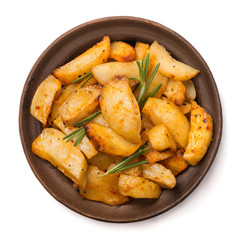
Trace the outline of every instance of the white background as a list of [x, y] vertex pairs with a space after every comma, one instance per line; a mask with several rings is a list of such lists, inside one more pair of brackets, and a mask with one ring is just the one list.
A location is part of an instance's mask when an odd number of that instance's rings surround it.
[[[240, 65], [239, 57], [240, 53], [240, 18], [238, 2], [233, 0], [223, 1], [190, 1], [185, 0], [155, 1], [151, 0], [143, 1], [109, 1], [105, 0], [99, 1], [88, 0], [82, 1], [61, 0], [55, 1], [30, 1], [23, 0], [19, 1], [1, 1], [0, 12], [0, 54], [1, 78], [0, 105], [1, 110], [0, 125], [1, 168], [0, 179], [0, 239], [86, 239], [127, 239], [131, 238], [138, 239], [152, 238], [159, 239], [205, 239], [218, 238], [239, 239], [239, 227], [240, 201], [239, 194], [240, 184], [238, 175], [240, 170], [239, 147], [239, 111], [240, 79], [239, 75]], [[128, 224], [114, 224], [101, 222], [87, 218], [75, 213], [56, 201], [41, 185], [32, 172], [27, 162], [21, 146], [18, 128], [18, 115], [21, 93], [24, 83], [31, 68], [36, 60], [49, 44], [66, 31], [84, 22], [102, 17], [119, 15], [134, 16], [149, 19], [160, 23], [176, 31], [190, 42], [201, 54], [211, 69], [218, 87], [223, 107], [224, 127], [221, 145], [216, 159], [206, 177], [195, 191], [185, 200], [175, 208], [157, 217], [145, 221]]]

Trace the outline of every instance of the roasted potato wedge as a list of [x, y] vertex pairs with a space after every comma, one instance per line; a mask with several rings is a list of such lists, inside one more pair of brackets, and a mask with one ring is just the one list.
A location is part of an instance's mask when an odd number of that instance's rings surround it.
[[187, 80], [189, 81], [184, 81], [183, 83], [185, 87], [186, 91], [186, 98], [189, 100], [194, 100], [196, 97], [196, 92], [194, 84], [192, 80]]
[[106, 171], [110, 165], [114, 163], [118, 158], [109, 156], [109, 155], [104, 154], [100, 152], [98, 152], [95, 156], [90, 159], [88, 159], [88, 163], [97, 167], [102, 171]]
[[64, 102], [59, 109], [59, 112], [64, 122], [67, 126], [72, 126], [81, 120], [87, 117], [93, 113], [96, 109], [99, 103], [100, 95], [101, 95], [102, 87], [99, 85], [92, 85], [90, 86], [85, 86], [72, 93], [70, 97]]
[[188, 138], [188, 143], [184, 153], [183, 157], [190, 165], [195, 166], [196, 166], [198, 162], [202, 159], [207, 151], [212, 139], [213, 131], [213, 126], [212, 117], [207, 113], [205, 109], [199, 106], [196, 102], [192, 101], [191, 120], [190, 118], [191, 127]]
[[161, 45], [156, 41], [154, 41], [150, 47], [149, 51], [150, 57], [152, 62], [156, 65], [160, 62], [159, 72], [168, 77], [175, 80], [185, 81], [190, 79], [196, 76], [200, 71], [189, 66], [173, 58], [167, 50]]
[[140, 134], [141, 128], [141, 119], [139, 106], [135, 98], [129, 85], [129, 80], [126, 76], [118, 75], [114, 78], [103, 87], [102, 92], [100, 103], [101, 111], [104, 118], [108, 123], [112, 129], [122, 136], [128, 141], [135, 143], [139, 143], [141, 140]]
[[[110, 62], [98, 65], [92, 68], [92, 73], [97, 81], [102, 85], [104, 85], [113, 78], [117, 75], [124, 75], [128, 77], [129, 78], [138, 78], [139, 80], [139, 69], [135, 60], [132, 62], [127, 63], [121, 62]], [[130, 82], [130, 86], [132, 86], [131, 84], [131, 80]], [[134, 81], [134, 85], [135, 83], [135, 79]]]
[[51, 111], [51, 115], [50, 113], [49, 117], [52, 122], [57, 119], [60, 115], [59, 110], [60, 107], [68, 98], [76, 89], [78, 85], [78, 83], [74, 83], [63, 87], [61, 93], [60, 97], [56, 100], [55, 99], [52, 105]]
[[129, 44], [125, 42], [119, 41], [113, 41], [110, 46], [111, 48], [110, 54], [110, 58], [114, 59], [120, 62], [131, 62], [135, 60], [135, 49]]
[[154, 182], [158, 184], [163, 188], [171, 189], [175, 187], [176, 183], [176, 179], [172, 172], [161, 164], [156, 163], [151, 165], [149, 164], [145, 164], [140, 167], [142, 167], [142, 171], [143, 177], [153, 181]]
[[98, 177], [104, 174], [104, 172], [100, 170], [95, 166], [90, 165], [88, 168], [87, 175], [87, 184], [85, 189], [84, 190], [80, 189], [80, 193], [82, 197], [91, 200], [103, 202], [110, 205], [120, 205], [125, 203], [129, 201], [129, 198], [120, 194], [119, 192], [118, 181], [118, 176], [113, 174], [114, 175], [109, 175], [101, 177]]
[[86, 131], [87, 136], [88, 136], [96, 149], [101, 152], [107, 154], [111, 156], [122, 157], [130, 156], [132, 154], [140, 147], [141, 143], [137, 144], [131, 143], [127, 141], [120, 135], [110, 128], [101, 125], [97, 123], [92, 122], [84, 123], [84, 127]]
[[166, 126], [167, 125], [161, 124], [154, 127], [148, 131], [148, 134], [150, 142], [154, 150], [158, 151], [162, 151], [167, 149], [169, 148], [174, 151], [176, 151], [177, 147], [176, 143], [170, 132]]
[[33, 153], [43, 159], [47, 160], [56, 167], [74, 182], [84, 189], [86, 185], [87, 162], [84, 156], [81, 151], [77, 148], [73, 146], [72, 142], [66, 142], [62, 139], [65, 135], [61, 132], [53, 128], [45, 128], [39, 136], [33, 141], [32, 145], [32, 149]]
[[49, 75], [38, 87], [33, 97], [30, 109], [30, 113], [45, 126], [46, 126], [53, 102], [59, 95], [61, 91], [61, 82], [59, 81], [51, 75]]
[[175, 155], [163, 161], [161, 161], [161, 164], [171, 171], [174, 175], [175, 176], [176, 176], [188, 167], [190, 165], [184, 160], [183, 156], [184, 152], [184, 149], [179, 149]]
[[184, 102], [186, 98], [186, 90], [184, 85], [181, 81], [169, 79], [167, 87], [163, 94], [172, 102], [176, 105], [181, 106]]
[[161, 193], [161, 189], [158, 184], [155, 183], [142, 177], [130, 176], [131, 175], [121, 174], [119, 178], [119, 192], [124, 196], [128, 196], [136, 198], [159, 198], [159, 197]]
[[92, 122], [93, 122], [97, 123], [106, 127], [110, 127], [109, 126], [108, 122], [104, 119], [103, 114], [101, 114], [99, 115], [92, 120]]
[[174, 156], [174, 152], [172, 150], [168, 149], [168, 150], [162, 152], [154, 151], [150, 152], [146, 154], [146, 160], [147, 160], [149, 164], [153, 164], [157, 162], [162, 161], [171, 157]]
[[178, 106], [179, 110], [184, 114], [187, 114], [191, 112], [192, 107], [191, 103], [185, 102], [180, 106]]
[[[142, 175], [141, 166], [139, 165], [140, 166], [135, 166], [131, 168], [124, 170], [123, 173], [129, 175], [139, 177]], [[138, 162], [142, 159], [139, 157], [136, 158], [131, 161], [131, 164], [134, 163]]]
[[140, 42], [136, 42], [135, 46], [136, 60], [141, 60], [146, 57], [148, 49], [150, 48], [149, 44], [144, 43]]
[[[85, 135], [81, 141], [78, 145], [79, 149], [83, 152], [85, 156], [89, 159], [96, 155], [98, 152], [94, 147], [93, 145], [86, 135]], [[66, 127], [63, 122], [60, 116], [53, 122], [63, 133], [67, 134], [66, 135], [71, 133], [72, 132], [78, 128], [70, 127]], [[74, 140], [75, 142], [75, 139]]]
[[160, 99], [153, 98], [149, 98], [145, 105], [144, 106], [142, 112], [156, 125], [162, 124], [162, 123], [166, 125], [174, 139], [179, 147], [185, 148], [187, 144], [189, 131], [190, 131], [190, 124], [187, 118], [186, 117], [178, 108], [174, 103]]
[[110, 40], [108, 36], [104, 36], [102, 40], [86, 51], [71, 61], [53, 71], [53, 75], [65, 85], [67, 85], [71, 83], [75, 80], [85, 75], [91, 71], [91, 68], [95, 66], [104, 62], [106, 62], [109, 57], [110, 53]]
[[150, 129], [154, 127], [154, 124], [149, 120], [145, 114], [141, 114], [141, 127], [143, 132], [145, 129]]

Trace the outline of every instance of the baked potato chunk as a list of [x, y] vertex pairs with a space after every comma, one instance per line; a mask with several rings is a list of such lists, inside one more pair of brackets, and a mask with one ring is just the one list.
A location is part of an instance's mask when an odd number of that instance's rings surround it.
[[179, 110], [184, 114], [190, 113], [192, 108], [192, 107], [191, 103], [185, 102], [180, 106], [178, 106]]
[[99, 85], [93, 85], [89, 86], [85, 86], [72, 93], [70, 97], [64, 102], [59, 109], [59, 112], [62, 118], [64, 123], [68, 126], [72, 126], [81, 120], [87, 117], [93, 113], [96, 109], [99, 103], [102, 87]]
[[88, 163], [97, 167], [98, 167], [98, 169], [102, 171], [106, 171], [110, 165], [114, 163], [118, 158], [112, 157], [108, 155], [104, 154], [100, 152], [98, 152], [95, 156], [90, 159], [88, 159]]
[[45, 128], [39, 136], [33, 141], [32, 146], [32, 152], [41, 158], [46, 160], [59, 169], [59, 170], [82, 188], [84, 189], [86, 185], [87, 162], [84, 156], [78, 148], [75, 148], [71, 142], [66, 143], [62, 138], [65, 136], [62, 132], [53, 128]]
[[190, 129], [190, 124], [188, 120], [185, 115], [181, 112], [175, 104], [169, 101], [153, 98], [148, 98], [148, 99], [142, 111], [155, 125], [164, 124], [165, 124], [176, 142], [179, 147], [184, 148], [187, 146], [188, 136]]
[[171, 171], [174, 175], [175, 176], [176, 176], [188, 167], [190, 165], [184, 160], [183, 156], [184, 152], [184, 149], [179, 149], [176, 154], [168, 159], [161, 161], [161, 164]]
[[190, 79], [196, 76], [200, 71], [189, 66], [173, 58], [167, 50], [161, 45], [156, 41], [154, 41], [150, 47], [149, 52], [151, 61], [156, 65], [160, 62], [159, 72], [168, 77], [175, 80], [185, 81]]
[[174, 152], [172, 150], [168, 149], [168, 150], [162, 152], [154, 151], [150, 152], [146, 154], [146, 160], [147, 160], [149, 164], [153, 164], [157, 162], [162, 161], [171, 157], [174, 156]]
[[135, 98], [129, 85], [129, 80], [126, 76], [118, 75], [114, 78], [103, 87], [102, 92], [100, 103], [101, 111], [105, 120], [106, 120], [112, 129], [122, 136], [128, 141], [135, 143], [139, 143], [141, 140], [140, 134], [141, 128], [141, 118], [140, 113], [139, 106]]
[[141, 143], [135, 144], [127, 141], [120, 135], [110, 128], [101, 125], [97, 123], [92, 122], [84, 123], [84, 127], [86, 131], [87, 136], [88, 136], [96, 149], [101, 152], [107, 154], [111, 156], [120, 157], [126, 157], [131, 155], [132, 154], [140, 147]]
[[207, 151], [212, 139], [213, 131], [213, 126], [212, 117], [207, 113], [205, 109], [199, 106], [196, 102], [192, 101], [192, 106], [190, 122], [191, 123], [191, 127], [188, 139], [188, 143], [184, 153], [183, 157], [190, 165], [195, 166], [196, 166], [198, 162], [202, 159]]
[[130, 176], [131, 175], [121, 174], [119, 178], [119, 192], [124, 196], [128, 196], [136, 198], [159, 198], [159, 197], [161, 193], [161, 189], [159, 185], [153, 182], [142, 177]]
[[170, 132], [167, 127], [163, 124], [161, 124], [154, 127], [148, 131], [148, 134], [150, 142], [154, 150], [159, 151], [161, 151], [160, 152], [169, 148], [174, 151], [176, 151], [177, 147], [176, 143]]
[[51, 75], [49, 75], [38, 87], [33, 97], [30, 109], [30, 113], [45, 126], [46, 126], [53, 102], [55, 98], [59, 97], [59, 95], [61, 91], [61, 82], [59, 81]]
[[186, 91], [186, 98], [189, 100], [194, 100], [196, 97], [196, 92], [194, 84], [192, 80], [187, 80], [189, 81], [184, 81], [183, 83], [185, 87]]
[[51, 114], [50, 113], [49, 117], [51, 121], [52, 122], [57, 119], [60, 115], [59, 110], [60, 107], [68, 98], [76, 89], [78, 85], [78, 83], [74, 83], [63, 87], [61, 93], [61, 94], [57, 100], [54, 100], [53, 105], [52, 103]]
[[71, 61], [53, 71], [53, 75], [65, 85], [67, 85], [71, 83], [75, 80], [85, 75], [91, 71], [91, 68], [95, 66], [104, 62], [106, 62], [109, 57], [110, 53], [110, 40], [108, 36], [104, 36], [102, 40], [86, 51]]
[[103, 114], [100, 114], [91, 121], [94, 122], [106, 127], [109, 127], [109, 124], [108, 123], [103, 116]]
[[110, 58], [114, 59], [120, 62], [130, 62], [134, 60], [135, 60], [135, 49], [129, 44], [125, 42], [119, 41], [113, 41], [110, 46], [111, 48], [110, 54]]
[[88, 168], [87, 175], [87, 184], [85, 189], [80, 189], [80, 193], [82, 197], [91, 200], [103, 202], [110, 205], [120, 205], [125, 203], [129, 201], [129, 198], [120, 194], [119, 192], [118, 181], [118, 176], [114, 174], [100, 177], [98, 177], [104, 174], [104, 172], [100, 170], [95, 166], [90, 165]]
[[[139, 69], [137, 65], [136, 61], [132, 61], [134, 62], [127, 62], [129, 63], [121, 62], [110, 62], [98, 65], [92, 68], [92, 74], [101, 85], [104, 85], [113, 78], [117, 75], [124, 75], [128, 77], [129, 78], [138, 78], [139, 80]], [[130, 81], [130, 86], [132, 86], [131, 83], [132, 81]], [[132, 82], [134, 82], [135, 85], [135, 81]]]
[[185, 86], [184, 85], [181, 81], [169, 79], [167, 87], [163, 94], [172, 102], [176, 105], [181, 106], [184, 102], [186, 98], [185, 96], [186, 92]]
[[136, 42], [135, 46], [136, 60], [141, 60], [146, 57], [148, 49], [150, 48], [149, 44], [144, 43], [140, 42]]
[[140, 167], [142, 167], [142, 171], [143, 177], [153, 181], [154, 182], [160, 185], [160, 187], [170, 189], [174, 188], [176, 184], [176, 179], [172, 172], [161, 164], [155, 163], [156, 164], [148, 165], [150, 164], [145, 164]]
[[[95, 149], [93, 145], [86, 135], [85, 135], [81, 141], [78, 145], [78, 148], [83, 152], [85, 156], [89, 159], [96, 155], [98, 153], [96, 149]], [[53, 122], [63, 133], [67, 134], [66, 135], [71, 133], [72, 132], [78, 128], [70, 127], [66, 127], [63, 122], [60, 116]], [[75, 139], [72, 140], [75, 141]]]

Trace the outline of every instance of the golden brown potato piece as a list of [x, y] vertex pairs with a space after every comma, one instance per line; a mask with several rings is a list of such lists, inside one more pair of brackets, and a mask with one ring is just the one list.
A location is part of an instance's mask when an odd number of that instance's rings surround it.
[[[123, 173], [129, 175], [139, 177], [143, 174], [142, 173], [141, 166], [139, 165], [140, 166], [135, 166], [127, 169], [123, 171]], [[136, 158], [131, 161], [131, 164], [134, 163], [138, 162], [142, 159], [139, 157]]]
[[135, 60], [135, 49], [129, 44], [125, 42], [119, 41], [113, 41], [111, 44], [110, 58], [114, 59], [120, 62], [130, 62], [134, 60]]
[[150, 57], [152, 62], [156, 65], [160, 62], [160, 66], [158, 71], [164, 75], [175, 80], [185, 81], [190, 79], [196, 76], [200, 71], [189, 66], [173, 58], [170, 54], [163, 46], [159, 45], [157, 41], [154, 41], [150, 47], [149, 51]]
[[177, 147], [176, 143], [170, 132], [167, 127], [163, 124], [161, 124], [154, 127], [148, 131], [148, 134], [150, 142], [154, 150], [158, 151], [162, 151], [167, 149], [169, 148], [174, 151], [176, 151]]
[[136, 56], [136, 60], [141, 60], [146, 57], [147, 53], [148, 50], [150, 46], [149, 45], [149, 44], [144, 43], [140, 42], [136, 42], [135, 49]]
[[150, 129], [154, 127], [153, 123], [149, 120], [145, 114], [141, 114], [141, 126], [143, 131], [146, 129]]
[[159, 197], [161, 193], [161, 189], [158, 184], [157, 184], [142, 177], [137, 177], [124, 174], [121, 174], [119, 178], [119, 192], [124, 196], [128, 196], [136, 198], [159, 198]]
[[186, 90], [184, 85], [181, 81], [169, 79], [167, 87], [163, 94], [172, 102], [176, 105], [181, 106], [185, 100], [186, 99], [185, 94], [186, 94]]
[[156, 163], [151, 165], [147, 164], [144, 164], [140, 167], [142, 167], [142, 171], [143, 177], [153, 181], [158, 184], [161, 186], [159, 187], [170, 189], [174, 188], [176, 184], [176, 179], [172, 172], [161, 164]]
[[92, 85], [90, 86], [85, 86], [72, 93], [70, 97], [63, 103], [59, 109], [59, 112], [64, 122], [67, 126], [72, 126], [81, 120], [87, 117], [93, 113], [96, 109], [99, 103], [102, 87], [99, 85]]
[[184, 151], [184, 149], [179, 149], [176, 154], [168, 159], [161, 161], [161, 164], [171, 171], [174, 175], [175, 176], [176, 176], [181, 172], [186, 169], [189, 165], [184, 159], [183, 157]]
[[192, 80], [187, 80], [189, 81], [184, 81], [183, 83], [185, 87], [186, 91], [186, 98], [189, 100], [194, 100], [196, 97], [196, 92], [194, 84]]
[[61, 94], [59, 98], [53, 102], [50, 115], [49, 116], [49, 117], [52, 122], [57, 119], [60, 115], [59, 110], [60, 107], [68, 98], [76, 89], [78, 85], [78, 83], [74, 83], [63, 87], [62, 90]]
[[107, 204], [114, 205], [118, 205], [123, 204], [129, 201], [129, 197], [123, 196], [119, 193], [118, 180], [118, 176], [114, 174], [101, 177], [98, 177], [105, 173], [97, 168], [98, 167], [93, 166], [89, 166], [87, 173], [87, 185], [85, 189], [84, 190], [80, 189], [80, 193], [82, 197], [91, 200], [103, 202]]
[[[92, 68], [92, 73], [98, 82], [102, 85], [104, 85], [113, 78], [117, 75], [124, 75], [128, 77], [129, 78], [135, 78], [139, 79], [139, 69], [135, 60], [132, 62], [127, 63], [121, 62], [110, 62], [98, 65]], [[130, 82], [130, 86], [132, 86], [131, 83], [133, 81], [135, 85], [135, 80], [131, 80]]]
[[95, 156], [90, 159], [88, 159], [88, 163], [97, 167], [99, 167], [97, 168], [103, 171], [106, 171], [110, 165], [114, 163], [118, 158], [109, 156], [100, 152], [98, 152]]
[[122, 136], [128, 141], [135, 143], [139, 143], [141, 140], [140, 134], [141, 128], [141, 120], [139, 106], [135, 98], [129, 85], [129, 81], [127, 77], [122, 75], [118, 75], [102, 88], [102, 93], [100, 103], [101, 111], [105, 120], [106, 120], [112, 129]]
[[190, 124], [186, 117], [178, 108], [174, 103], [160, 99], [153, 98], [149, 98], [144, 107], [142, 111], [155, 125], [164, 124], [166, 125], [174, 139], [179, 147], [185, 148], [187, 144], [189, 131], [190, 129]]
[[[81, 141], [78, 145], [79, 149], [83, 152], [85, 156], [89, 159], [96, 155], [98, 153], [96, 149], [95, 149], [93, 145], [86, 135], [85, 135]], [[53, 122], [63, 133], [67, 134], [66, 135], [71, 133], [72, 132], [78, 128], [70, 127], [66, 127], [63, 122], [60, 116]], [[76, 138], [72, 140], [75, 141], [76, 139]]]
[[192, 107], [191, 103], [185, 102], [180, 106], [178, 106], [179, 110], [184, 114], [190, 113], [192, 108]]
[[191, 118], [190, 123], [191, 121], [191, 127], [188, 139], [188, 143], [184, 153], [183, 157], [190, 165], [195, 166], [204, 156], [207, 151], [212, 139], [213, 131], [213, 124], [211, 116], [201, 107], [196, 103], [197, 102], [192, 101], [192, 105]]
[[71, 61], [53, 71], [53, 75], [58, 79], [65, 85], [67, 85], [71, 83], [75, 80], [85, 75], [91, 71], [91, 68], [95, 66], [104, 62], [106, 62], [109, 57], [110, 53], [110, 40], [108, 36], [104, 36], [102, 40], [86, 51]]
[[157, 162], [162, 161], [171, 157], [174, 156], [174, 152], [172, 150], [168, 149], [168, 150], [162, 152], [154, 151], [147, 153], [146, 157], [146, 161], [147, 160], [149, 164], [153, 164]]
[[53, 128], [45, 128], [40, 135], [36, 138], [32, 144], [32, 151], [41, 158], [47, 160], [56, 167], [74, 182], [78, 184], [82, 188], [84, 189], [86, 185], [86, 180], [87, 162], [84, 156], [78, 148], [74, 147], [71, 142], [67, 142], [61, 139], [65, 136], [62, 132]]
[[61, 82], [59, 81], [51, 75], [49, 75], [38, 87], [33, 97], [30, 109], [30, 113], [45, 126], [46, 126], [49, 114], [50, 114], [52, 105], [54, 99], [58, 97], [61, 91]]
[[120, 135], [110, 128], [101, 125], [97, 123], [92, 122], [84, 123], [84, 127], [86, 131], [87, 136], [88, 136], [96, 149], [101, 152], [107, 154], [111, 156], [122, 157], [130, 156], [132, 154], [139, 148], [141, 144], [137, 144], [131, 143], [127, 141]]

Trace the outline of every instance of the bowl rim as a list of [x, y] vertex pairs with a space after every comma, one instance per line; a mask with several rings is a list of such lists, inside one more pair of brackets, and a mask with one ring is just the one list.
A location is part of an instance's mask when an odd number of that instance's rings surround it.
[[[209, 170], [217, 155], [221, 140], [222, 136], [223, 123], [222, 108], [219, 94], [217, 86], [210, 69], [205, 61], [198, 51], [183, 37], [179, 34], [173, 30], [157, 22], [143, 18], [130, 16], [109, 16], [111, 17], [96, 18], [98, 19], [91, 20], [76, 26], [67, 31], [54, 40], [42, 53], [37, 59], [31, 69], [29, 73], [25, 82], [21, 96], [19, 108], [19, 129], [20, 137], [23, 149], [29, 165], [35, 176], [46, 190], [47, 190], [49, 194], [66, 207], [86, 217], [106, 222], [121, 223], [126, 223], [140, 221], [148, 219], [164, 213], [177, 205], [181, 202], [193, 192], [202, 181]], [[204, 173], [203, 171], [199, 180], [194, 183], [190, 189], [173, 203], [167, 206], [160, 211], [158, 211], [154, 214], [145, 215], [141, 218], [139, 217], [135, 219], [134, 218], [123, 220], [113, 220], [109, 218], [98, 216], [93, 215], [81, 212], [79, 209], [71, 205], [69, 205], [67, 201], [53, 192], [45, 183], [39, 176], [37, 171], [32, 164], [30, 155], [28, 154], [27, 145], [25, 144], [23, 130], [21, 127], [23, 123], [23, 103], [26, 91], [32, 75], [41, 60], [54, 45], [65, 38], [67, 36], [80, 28], [84, 28], [89, 26], [93, 24], [96, 24], [107, 21], [113, 21], [116, 20], [125, 20], [136, 21], [140, 23], [144, 22], [153, 25], [173, 34], [178, 38], [184, 41], [187, 47], [191, 48], [194, 52], [201, 60], [204, 64], [209, 75], [211, 76], [217, 97], [219, 112], [220, 119], [218, 119], [219, 125], [218, 138], [214, 140], [215, 144], [214, 152], [211, 157], [212, 159], [204, 169]]]

